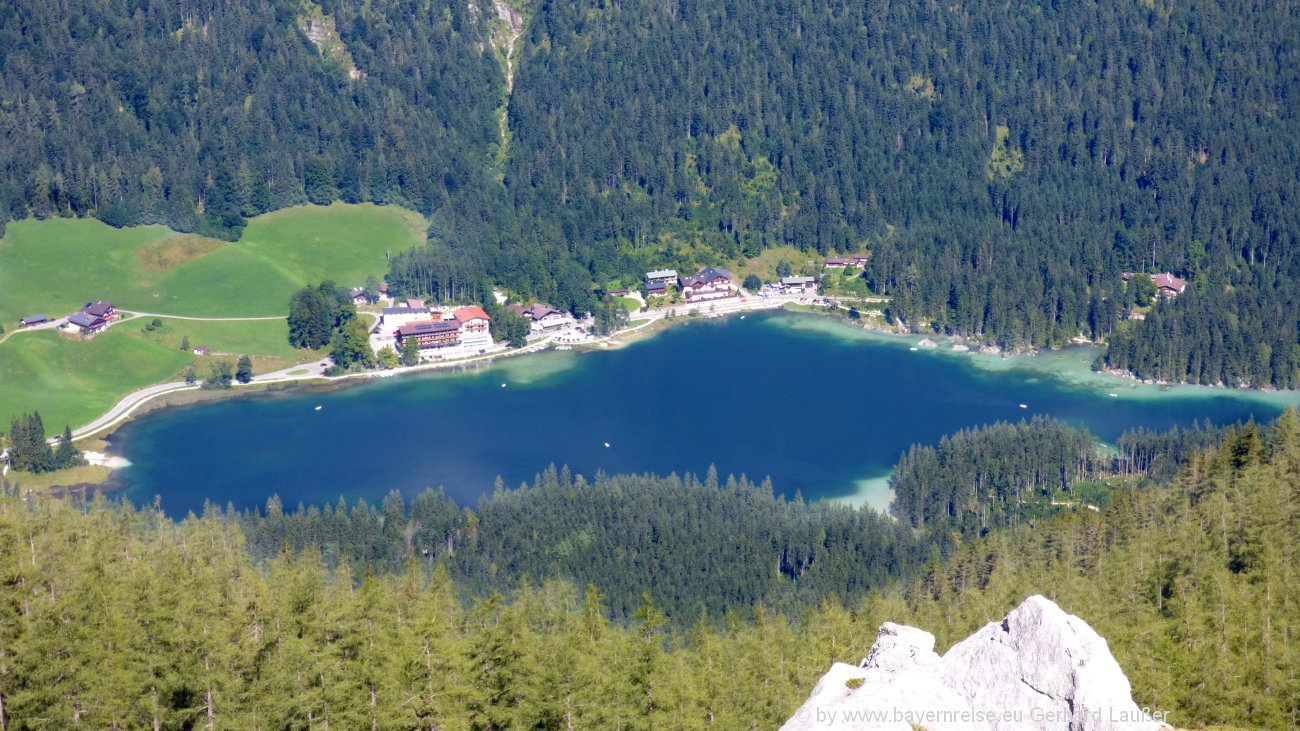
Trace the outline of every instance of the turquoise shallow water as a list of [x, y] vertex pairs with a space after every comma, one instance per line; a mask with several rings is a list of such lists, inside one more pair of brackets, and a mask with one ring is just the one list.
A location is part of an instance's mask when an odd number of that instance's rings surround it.
[[114, 448], [132, 463], [119, 473], [129, 499], [145, 505], [157, 499], [172, 516], [200, 510], [205, 500], [242, 507], [262, 505], [273, 492], [288, 506], [360, 499], [376, 502], [392, 488], [408, 494], [439, 485], [460, 503], [471, 504], [492, 490], [497, 475], [513, 487], [553, 463], [584, 473], [707, 471], [771, 477], [778, 492], [884, 506], [889, 498], [884, 478], [901, 452], [914, 442], [931, 443], [962, 427], [1045, 414], [1082, 424], [1106, 442], [1138, 424], [1160, 429], [1200, 421], [1271, 420], [1286, 404], [1300, 401], [1296, 393], [1269, 394], [1189, 387], [1164, 390], [1092, 373], [1087, 369], [1095, 352], [1079, 349], [1011, 359], [946, 351], [908, 350], [914, 340], [872, 334], [819, 317], [782, 313], [686, 323], [626, 348], [593, 353], [555, 352], [509, 359], [474, 372], [396, 377], [329, 392], [296, 391], [163, 410], [131, 422], [112, 436]]

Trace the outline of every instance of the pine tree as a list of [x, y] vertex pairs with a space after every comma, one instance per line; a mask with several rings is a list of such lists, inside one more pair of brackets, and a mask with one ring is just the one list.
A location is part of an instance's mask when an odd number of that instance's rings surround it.
[[253, 378], [253, 367], [251, 359], [248, 355], [241, 355], [238, 360], [234, 378], [241, 384], [247, 384], [251, 382]]
[[66, 426], [53, 458], [54, 469], [62, 469], [83, 464], [82, 453], [74, 446], [70, 426]]

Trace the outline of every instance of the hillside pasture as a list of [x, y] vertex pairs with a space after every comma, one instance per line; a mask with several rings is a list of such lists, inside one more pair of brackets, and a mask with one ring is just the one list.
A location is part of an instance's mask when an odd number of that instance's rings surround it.
[[[160, 318], [163, 326], [146, 331], [154, 317], [138, 317], [119, 322], [97, 337], [86, 340], [49, 331], [26, 333], [9, 339], [0, 348], [0, 423], [5, 430], [13, 416], [39, 409], [50, 432], [67, 424], [75, 428], [90, 422], [131, 391], [180, 378], [188, 364], [195, 363], [200, 380], [207, 374], [210, 362], [221, 360], [234, 362], [241, 353], [254, 356], [254, 373], [265, 373], [323, 357], [324, 352], [293, 349], [287, 342], [287, 323], [283, 320], [247, 321], [194, 321]], [[178, 347], [185, 337], [192, 347], [209, 347], [211, 356], [197, 356]]]
[[381, 276], [387, 271], [387, 257], [419, 244], [424, 238], [424, 219], [416, 213], [391, 206], [333, 204], [329, 206], [301, 206], [252, 218], [239, 241], [231, 243], [173, 232], [160, 225], [115, 229], [95, 219], [26, 220], [10, 223], [0, 245], [0, 317], [10, 330], [22, 316], [41, 313], [54, 317], [72, 312], [90, 299], [111, 299], [120, 309], [200, 317], [251, 317], [284, 315], [291, 292], [307, 283], [329, 278], [343, 286], [360, 285], [368, 275]]

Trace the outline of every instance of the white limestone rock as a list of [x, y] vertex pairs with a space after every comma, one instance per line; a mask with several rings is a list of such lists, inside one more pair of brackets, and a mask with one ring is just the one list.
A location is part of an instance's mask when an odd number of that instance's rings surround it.
[[[839, 729], [878, 729], [882, 731], [913, 731], [907, 709], [941, 709], [958, 718], [971, 712], [969, 703], [941, 683], [942, 661], [933, 649], [935, 641], [933, 635], [916, 628], [886, 622], [880, 630], [875, 643], [860, 668], [839, 662], [820, 680], [809, 699], [783, 727], [781, 731], [805, 731]], [[968, 726], [943, 722], [925, 724], [927, 731], [965, 731]]]
[[886, 622], [861, 667], [838, 663], [821, 680], [807, 701], [783, 727], [783, 731], [810, 731], [817, 729], [910, 731], [917, 726], [933, 731], [1006, 731], [1028, 729], [1047, 731], [1155, 731], [1168, 726], [1150, 717], [1132, 701], [1130, 684], [1102, 638], [1080, 618], [1069, 615], [1045, 597], [1032, 596], [1000, 622], [991, 623], [951, 648], [942, 658], [933, 653], [934, 636], [915, 628]]

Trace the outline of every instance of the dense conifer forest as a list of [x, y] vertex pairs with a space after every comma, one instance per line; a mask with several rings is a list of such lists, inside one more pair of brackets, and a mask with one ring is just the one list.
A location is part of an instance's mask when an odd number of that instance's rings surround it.
[[907, 529], [876, 513], [831, 504], [790, 502], [774, 495], [770, 484], [756, 485], [743, 478], [720, 481], [715, 477], [599, 476], [592, 481], [550, 467], [529, 486], [497, 492], [471, 509], [462, 509], [440, 492], [426, 491], [408, 502], [393, 492], [376, 508], [363, 504], [301, 508], [288, 512], [273, 498], [265, 511], [243, 513], [237, 516], [254, 558], [272, 558], [286, 547], [295, 552], [317, 545], [328, 563], [349, 563], [355, 572], [400, 570], [412, 555], [427, 563], [445, 563], [450, 575], [474, 595], [486, 595], [502, 587], [559, 576], [578, 586], [599, 586], [612, 618], [630, 620], [646, 595], [676, 621], [690, 622], [701, 616], [722, 617], [728, 610], [748, 616], [756, 605], [784, 608], [813, 605], [832, 597], [858, 596], [888, 584], [922, 563], [928, 555]]
[[1117, 441], [1117, 453], [1105, 449], [1085, 430], [1045, 416], [1015, 424], [999, 423], [960, 431], [942, 438], [938, 445], [913, 445], [893, 468], [889, 484], [894, 493], [891, 514], [918, 529], [938, 526], [967, 536], [982, 534], [993, 528], [1010, 527], [1055, 513], [1062, 503], [1105, 504], [1108, 483], [1170, 478], [1197, 453], [1239, 432], [1259, 429], [1251, 423], [1225, 427], [1195, 424], [1190, 428], [1161, 432], [1143, 428], [1127, 431]]
[[[159, 513], [97, 499], [89, 504], [5, 493], [0, 500], [0, 720], [7, 729], [84, 728], [449, 728], [773, 728], [791, 713], [832, 661], [859, 661], [882, 621], [909, 622], [936, 633], [940, 651], [1037, 592], [1091, 623], [1108, 641], [1142, 705], [1169, 711], [1176, 726], [1289, 727], [1300, 710], [1296, 633], [1300, 609], [1300, 418], [1288, 411], [1270, 429], [1230, 428], [1217, 443], [1192, 455], [1176, 477], [1114, 490], [1104, 511], [1065, 507], [1050, 517], [965, 540], [943, 560], [936, 556], [851, 599], [814, 599], [778, 612], [760, 601], [747, 614], [710, 613], [682, 622], [645, 595], [629, 614], [611, 610], [595, 575], [589, 588], [549, 576], [515, 583], [503, 552], [491, 557], [503, 585], [470, 601], [449, 555], [430, 560], [411, 543], [404, 566], [392, 571], [329, 560], [327, 542], [282, 547], [265, 559], [246, 518], [213, 512], [176, 523]], [[641, 511], [655, 491], [645, 478], [607, 478], [603, 506], [627, 500]], [[555, 474], [526, 491], [492, 499], [503, 504], [580, 488]], [[731, 535], [729, 560], [778, 565], [746, 536]], [[686, 505], [708, 504], [690, 495], [710, 489], [723, 504], [740, 488], [676, 482]], [[830, 533], [843, 520], [838, 511], [787, 510]], [[817, 561], [849, 561], [853, 546], [830, 539]], [[565, 542], [542, 531], [518, 552], [555, 551]], [[764, 491], [750, 489], [748, 500], [762, 507]]]
[[[179, 3], [20, 0], [0, 8], [0, 168], [0, 218], [92, 214], [116, 225], [154, 221], [233, 238], [246, 216], [306, 201], [374, 201], [406, 204], [430, 216], [430, 246], [396, 258], [390, 278], [396, 292], [452, 300], [480, 299], [492, 283], [578, 311], [594, 308], [593, 287], [652, 268], [729, 262], [783, 244], [817, 255], [869, 250], [867, 282], [891, 298], [888, 316], [918, 330], [971, 334], [1010, 348], [1063, 344], [1080, 335], [1114, 342], [1105, 362], [1154, 379], [1286, 387], [1300, 383], [1298, 219], [1300, 20], [1292, 4], [1277, 2], [1002, 3], [686, 0], [527, 4], [511, 93], [491, 34], [497, 13], [487, 0]], [[1132, 299], [1119, 277], [1124, 272], [1171, 271], [1189, 280], [1189, 291], [1137, 321], [1124, 321]], [[319, 51], [306, 34], [318, 20], [330, 33]]]

